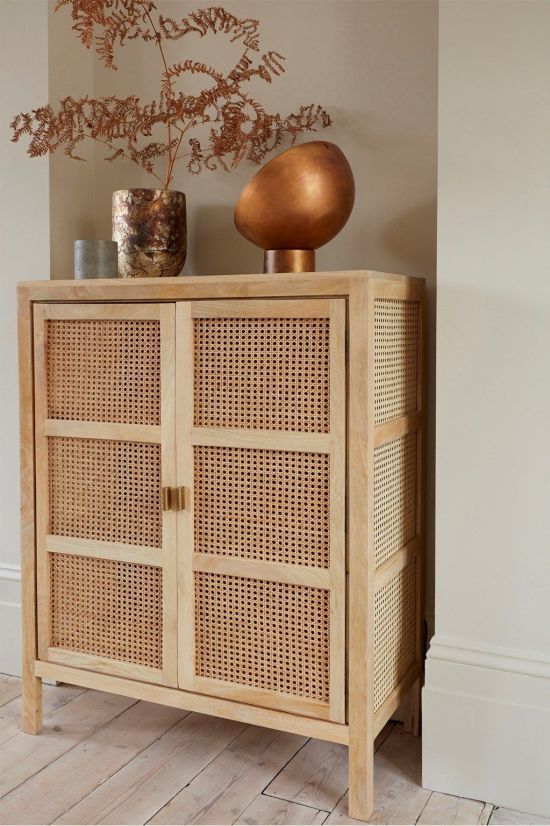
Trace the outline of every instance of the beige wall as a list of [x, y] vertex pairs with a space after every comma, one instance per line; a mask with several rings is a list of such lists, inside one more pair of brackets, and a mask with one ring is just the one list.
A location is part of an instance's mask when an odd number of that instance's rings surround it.
[[[50, 199], [51, 278], [69, 278], [73, 276], [73, 239], [95, 238], [95, 184], [97, 176], [95, 167], [94, 147], [87, 142], [79, 144], [78, 154], [85, 158], [86, 163], [69, 159], [61, 152], [49, 155]], [[59, 100], [67, 96], [81, 97], [93, 94], [93, 70], [95, 57], [91, 50], [86, 50], [71, 30], [69, 7], [53, 15], [56, 0], [46, 0], [49, 7], [48, 24], [49, 58], [48, 71], [49, 101], [54, 108], [58, 107]]]
[[[335, 240], [318, 252], [317, 269], [374, 269], [425, 276], [429, 283], [430, 393], [428, 500], [427, 526], [429, 557], [433, 559], [433, 446], [435, 291], [437, 90], [437, 2], [433, 0], [363, 0], [251, 2], [235, 1], [224, 5], [237, 16], [261, 19], [261, 51], [277, 50], [286, 56], [286, 73], [272, 84], [258, 83], [254, 88], [266, 108], [288, 114], [302, 102], [318, 101], [328, 109], [335, 124], [320, 135], [342, 146], [351, 163], [357, 183], [356, 206], [348, 224]], [[88, 167], [62, 157], [52, 158], [52, 276], [69, 277], [72, 272], [72, 241], [93, 229], [98, 237], [110, 238], [111, 191], [122, 187], [155, 186], [155, 182], [131, 163], [107, 164], [98, 146]], [[233, 227], [233, 208], [241, 188], [258, 167], [246, 161], [230, 175], [222, 171], [191, 176], [180, 166], [172, 186], [187, 194], [189, 249], [185, 273], [255, 272], [262, 266], [262, 253], [243, 239]], [[89, 76], [89, 55], [76, 41], [69, 28], [70, 14], [66, 8], [51, 18], [50, 94], [52, 102], [69, 93], [138, 94], [145, 100], [158, 96], [159, 60], [154, 46], [135, 41], [117, 52], [118, 72], [109, 71], [93, 59], [93, 82]], [[189, 56], [229, 68], [232, 54], [220, 34], [200, 40], [190, 37], [167, 46], [172, 62]], [[159, 0], [158, 10], [167, 16], [180, 18], [198, 5], [182, 0]], [[433, 564], [428, 565], [428, 614], [433, 600]], [[304, 141], [320, 136], [312, 133], [299, 138]]]
[[0, 0], [0, 334], [0, 667], [0, 672], [16, 673], [20, 670], [19, 572], [18, 413], [17, 370], [16, 286], [17, 280], [49, 278], [48, 159], [28, 160], [22, 146], [11, 143], [8, 124], [17, 112], [27, 110], [46, 100], [48, 93], [47, 70], [48, 63], [47, 8], [42, 0]]
[[[276, 49], [286, 55], [286, 73], [270, 85], [258, 81], [253, 88], [270, 111], [290, 112], [303, 102], [320, 101], [334, 118], [334, 126], [321, 132], [322, 136], [339, 144], [349, 157], [357, 180], [357, 206], [344, 232], [318, 254], [319, 269], [372, 267], [376, 269], [412, 273], [434, 278], [435, 258], [437, 31], [437, 3], [430, 0], [385, 0], [360, 0], [252, 2], [237, 0], [226, 7], [240, 17], [260, 17], [261, 50]], [[204, 273], [254, 271], [261, 265], [262, 258], [233, 228], [232, 211], [239, 191], [258, 167], [246, 161], [230, 175], [222, 171], [191, 176], [180, 166], [172, 186], [187, 193], [189, 212], [189, 256], [184, 272]], [[144, 101], [158, 96], [160, 61], [154, 45], [136, 41], [117, 51], [118, 71], [107, 70], [94, 58], [92, 79], [89, 64], [90, 56], [70, 30], [70, 10], [65, 8], [50, 17], [50, 96], [53, 103], [66, 94], [139, 94]], [[52, 228], [52, 272], [59, 278], [72, 274], [72, 234], [64, 231], [60, 218], [80, 213], [93, 216], [97, 233], [110, 237], [110, 193], [117, 188], [158, 184], [130, 162], [103, 163], [103, 149], [97, 146], [92, 188], [80, 193], [79, 205], [65, 184], [76, 166], [81, 172], [86, 166], [57, 155], [51, 193], [58, 217]], [[166, 45], [170, 62], [190, 56], [226, 67], [239, 52], [218, 34], [201, 40], [192, 36]], [[158, 0], [158, 9], [163, 15], [180, 18], [197, 6], [184, 0]], [[96, 212], [82, 210], [82, 202], [94, 202]], [[299, 140], [315, 139], [319, 135], [309, 134]]]
[[440, 8], [438, 244], [436, 635], [429, 654], [424, 704], [424, 780], [428, 787], [550, 816], [550, 430], [550, 50], [550, 4], [544, 0], [501, 2], [446, 1]]

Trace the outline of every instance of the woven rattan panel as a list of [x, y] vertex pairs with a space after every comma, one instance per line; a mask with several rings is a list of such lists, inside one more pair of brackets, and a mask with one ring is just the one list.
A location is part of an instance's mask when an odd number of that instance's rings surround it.
[[162, 668], [162, 568], [139, 564], [54, 553], [50, 555], [51, 591], [51, 646], [155, 668]]
[[160, 322], [153, 320], [75, 320], [50, 320], [46, 322], [47, 351], [47, 397], [49, 418], [154, 425], [160, 424]]
[[375, 422], [379, 423], [402, 416], [417, 410], [417, 384], [419, 333], [419, 302], [391, 299], [376, 299], [374, 312], [375, 322], [375, 364], [374, 368], [375, 404]]
[[375, 710], [381, 705], [415, 661], [416, 619], [415, 605], [416, 591], [415, 561], [413, 561], [381, 588], [375, 594], [375, 654], [374, 677], [374, 706]]
[[195, 572], [196, 647], [196, 675], [325, 702], [329, 700], [329, 591], [292, 584], [263, 581], [228, 575]]
[[49, 437], [48, 441], [50, 533], [57, 535], [116, 542], [161, 548], [162, 542], [162, 514], [160, 504], [161, 474], [161, 461], [160, 444], [59, 437]]
[[329, 431], [329, 318], [199, 318], [194, 320], [194, 422], [196, 426], [226, 427], [324, 433]]
[[195, 503], [194, 514], [195, 550], [199, 552], [305, 566], [329, 567], [329, 456], [325, 454], [255, 449], [198, 446], [194, 448], [194, 479]]
[[417, 442], [416, 433], [411, 433], [377, 447], [374, 452], [374, 546], [376, 567], [380, 565], [416, 535], [416, 516], [417, 458]]

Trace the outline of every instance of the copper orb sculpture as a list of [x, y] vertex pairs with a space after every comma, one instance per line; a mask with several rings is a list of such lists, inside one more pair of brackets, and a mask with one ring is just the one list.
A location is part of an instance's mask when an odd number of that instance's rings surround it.
[[264, 272], [306, 272], [315, 270], [315, 250], [335, 237], [348, 220], [354, 204], [355, 186], [351, 168], [344, 154], [335, 144], [324, 141], [313, 141], [296, 146], [282, 153], [263, 166], [243, 189], [235, 208], [234, 221], [239, 232], [252, 243], [264, 249]]

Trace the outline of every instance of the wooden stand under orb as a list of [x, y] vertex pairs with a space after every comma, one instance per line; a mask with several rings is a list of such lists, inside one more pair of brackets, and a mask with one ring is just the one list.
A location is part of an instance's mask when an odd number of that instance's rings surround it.
[[42, 727], [41, 682], [46, 678], [348, 745], [351, 817], [367, 820], [373, 811], [373, 758], [375, 738], [402, 701], [410, 696], [408, 728], [418, 731], [423, 651], [422, 571], [423, 567], [423, 280], [364, 271], [295, 275], [253, 275], [124, 280], [26, 282], [19, 286], [22, 517], [23, 673], [23, 728], [36, 735]]

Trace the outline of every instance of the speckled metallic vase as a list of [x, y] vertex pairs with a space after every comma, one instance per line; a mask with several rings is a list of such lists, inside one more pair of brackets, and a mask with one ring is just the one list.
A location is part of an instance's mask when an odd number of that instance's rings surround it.
[[184, 193], [168, 190], [140, 189], [118, 190], [113, 193], [112, 214], [113, 240], [118, 242], [118, 276], [125, 278], [160, 277], [179, 276], [186, 259], [187, 244], [186, 221], [186, 202]]

